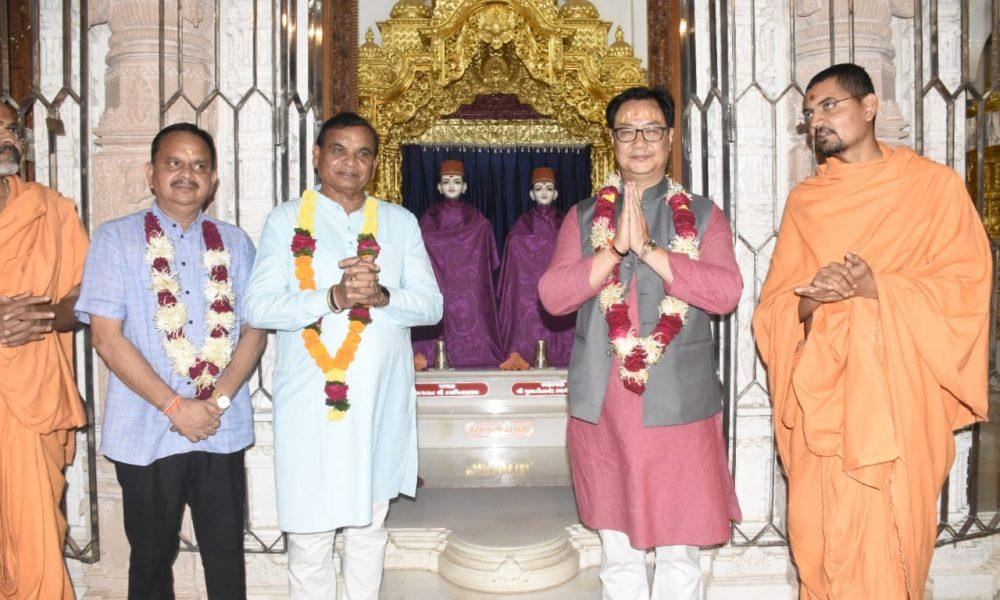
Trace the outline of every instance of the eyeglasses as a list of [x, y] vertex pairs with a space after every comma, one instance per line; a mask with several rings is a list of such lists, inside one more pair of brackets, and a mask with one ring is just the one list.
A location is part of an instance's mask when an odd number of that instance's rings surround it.
[[860, 94], [846, 97], [841, 99], [828, 99], [822, 102], [814, 109], [804, 109], [801, 114], [801, 122], [804, 124], [808, 124], [814, 115], [818, 112], [825, 114], [831, 113], [839, 103], [850, 99], [856, 99], [864, 96], [866, 94]]
[[26, 129], [15, 123], [10, 125], [0, 128], [0, 130], [4, 131], [14, 137], [18, 140], [22, 142], [26, 140], [27, 134]]
[[661, 126], [653, 126], [644, 128], [620, 127], [612, 129], [613, 136], [617, 141], [625, 143], [634, 141], [640, 132], [644, 140], [651, 143], [661, 141], [665, 133], [669, 128]]

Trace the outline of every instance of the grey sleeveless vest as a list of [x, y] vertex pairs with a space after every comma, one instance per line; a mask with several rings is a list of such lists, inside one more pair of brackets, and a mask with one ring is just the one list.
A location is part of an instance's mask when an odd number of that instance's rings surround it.
[[[721, 385], [717, 372], [717, 363], [709, 315], [690, 305], [686, 324], [666, 349], [660, 360], [648, 370], [650, 375], [643, 397], [645, 426], [679, 425], [705, 419], [721, 411]], [[609, 341], [607, 324], [596, 296], [579, 307], [568, 377], [568, 393], [571, 416], [593, 423], [599, 422], [609, 376], [618, 377], [617, 372], [611, 374], [613, 351]], [[621, 263], [621, 281], [629, 287], [634, 272], [637, 289], [639, 322], [637, 326], [640, 335], [648, 335], [659, 319], [658, 306], [665, 296], [662, 279], [631, 252]], [[641, 200], [650, 235], [661, 247], [666, 247], [674, 235], [672, 212], [664, 199], [670, 183], [665, 180], [660, 184], [645, 191]], [[577, 204], [583, 256], [594, 254], [589, 238], [596, 200], [592, 197]], [[714, 204], [705, 198], [691, 194], [691, 209], [695, 214], [699, 237], [705, 234]], [[617, 202], [616, 213], [620, 211], [622, 202]]]

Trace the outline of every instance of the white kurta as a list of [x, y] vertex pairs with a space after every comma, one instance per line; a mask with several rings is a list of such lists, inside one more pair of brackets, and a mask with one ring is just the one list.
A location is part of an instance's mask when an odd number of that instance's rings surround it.
[[328, 421], [324, 390], [325, 378], [305, 348], [300, 334], [303, 328], [323, 316], [322, 339], [332, 357], [347, 335], [348, 313], [331, 314], [326, 302], [327, 289], [341, 280], [339, 261], [356, 255], [357, 236], [363, 226], [363, 210], [348, 215], [340, 205], [320, 194], [314, 219], [316, 291], [299, 291], [290, 248], [301, 200], [285, 203], [272, 210], [263, 232], [245, 300], [247, 320], [253, 327], [276, 330], [277, 340], [273, 384], [275, 462], [279, 526], [286, 532], [304, 533], [326, 531], [345, 526], [364, 526], [371, 522], [372, 503], [415, 493], [417, 464], [414, 373], [409, 328], [439, 322], [444, 305], [414, 216], [401, 206], [378, 201], [379, 280], [391, 293], [389, 306], [372, 310], [372, 322], [364, 331], [355, 359], [347, 371], [350, 407], [343, 421]]

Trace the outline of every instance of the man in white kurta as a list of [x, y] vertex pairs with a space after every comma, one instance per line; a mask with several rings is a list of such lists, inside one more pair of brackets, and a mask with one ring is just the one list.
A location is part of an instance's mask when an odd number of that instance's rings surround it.
[[[336, 529], [345, 528], [344, 597], [349, 600], [377, 600], [387, 535], [384, 523], [389, 500], [401, 494], [415, 495], [417, 458], [414, 373], [409, 328], [439, 322], [444, 305], [414, 216], [399, 205], [377, 201], [377, 241], [381, 248], [374, 266], [356, 259], [359, 233], [364, 223], [365, 187], [374, 173], [378, 148], [377, 134], [365, 120], [351, 113], [342, 113], [324, 123], [313, 151], [313, 164], [319, 178], [313, 232], [316, 244], [312, 262], [317, 289], [301, 292], [291, 246], [302, 203], [301, 199], [275, 207], [266, 222], [246, 298], [247, 319], [253, 326], [277, 331], [276, 361], [273, 378], [275, 453], [279, 526], [288, 533], [291, 599], [336, 598], [332, 548]], [[348, 307], [358, 304], [371, 307], [371, 323], [363, 330], [356, 356], [347, 371], [350, 407], [339, 421], [328, 420], [324, 374], [307, 350], [301, 337], [303, 328], [322, 318], [321, 340], [333, 357], [348, 333]]]

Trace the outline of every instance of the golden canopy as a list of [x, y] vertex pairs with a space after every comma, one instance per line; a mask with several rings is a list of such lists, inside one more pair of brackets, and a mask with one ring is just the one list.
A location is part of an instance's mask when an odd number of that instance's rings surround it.
[[[370, 121], [382, 137], [381, 164], [373, 183], [373, 194], [399, 202], [401, 185], [401, 145], [424, 142], [493, 145], [592, 145], [592, 183], [596, 189], [614, 166], [610, 141], [604, 125], [604, 108], [610, 99], [625, 88], [645, 84], [645, 72], [618, 28], [615, 43], [607, 44], [610, 23], [600, 20], [598, 12], [588, 0], [568, 0], [560, 9], [554, 0], [435, 0], [433, 8], [418, 0], [401, 0], [394, 6], [389, 20], [378, 23], [383, 45], [376, 45], [371, 29], [359, 51], [359, 112]], [[480, 96], [511, 94], [544, 118], [519, 121], [508, 119], [468, 121], [449, 117]]]

